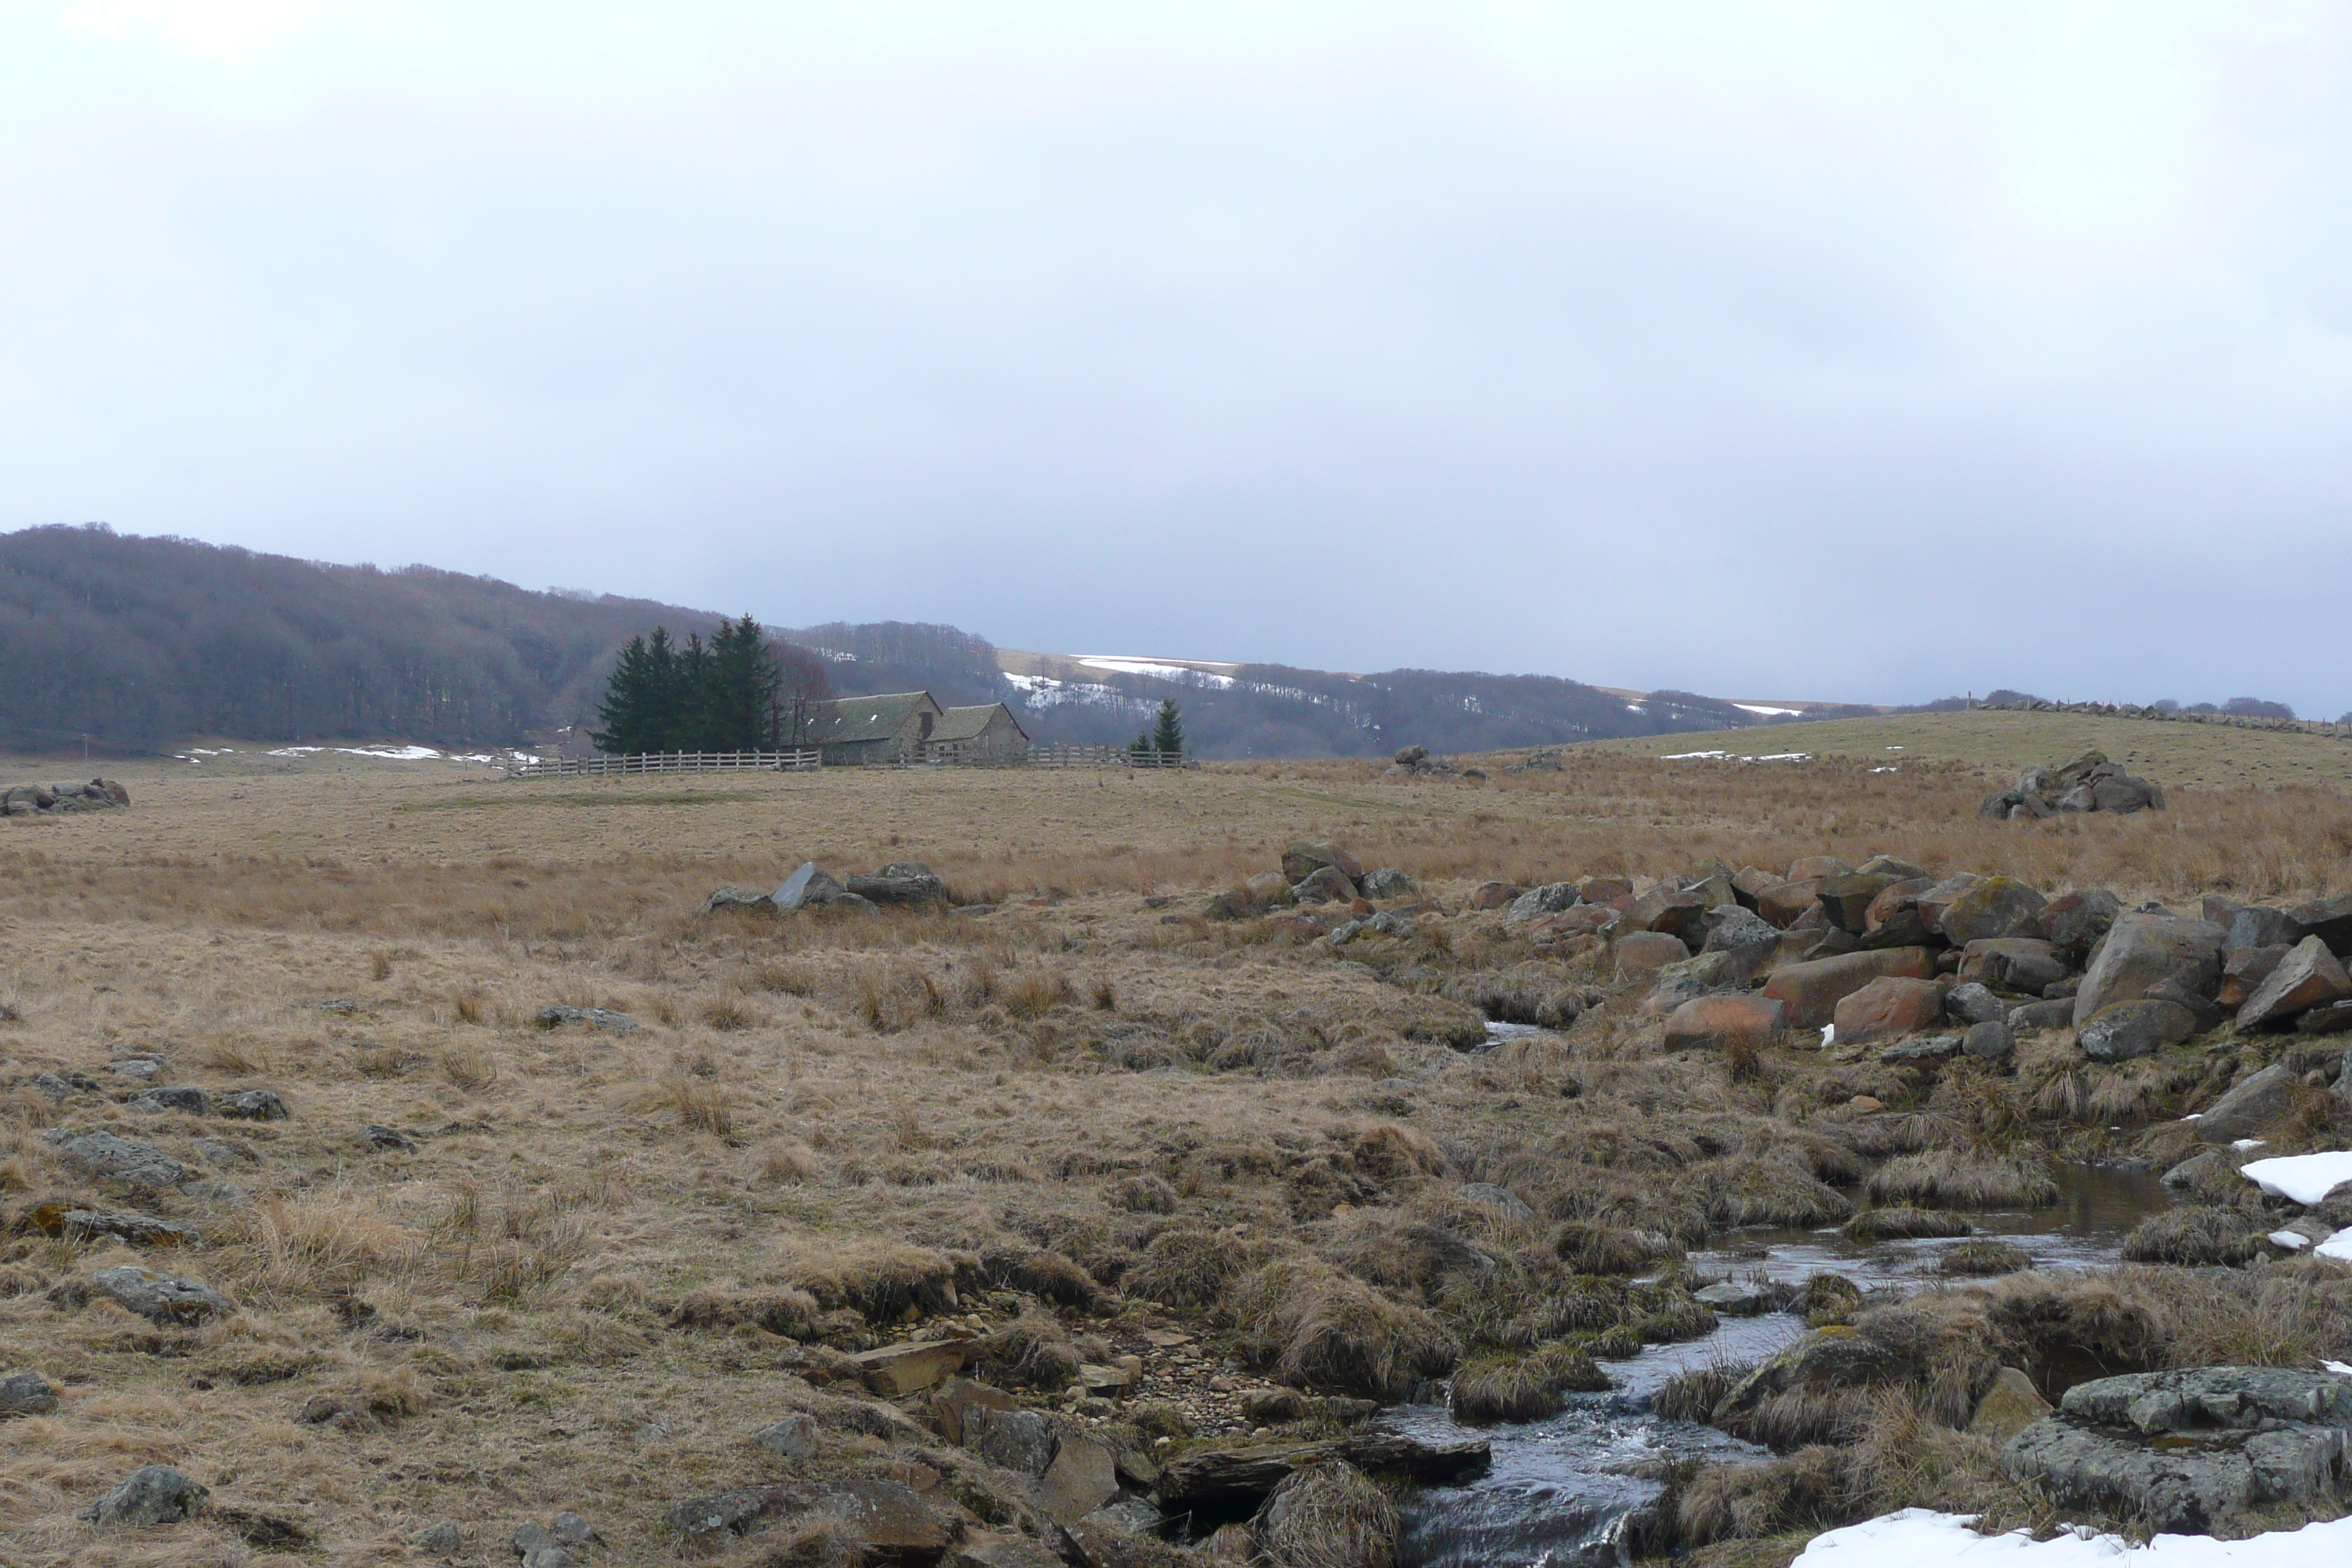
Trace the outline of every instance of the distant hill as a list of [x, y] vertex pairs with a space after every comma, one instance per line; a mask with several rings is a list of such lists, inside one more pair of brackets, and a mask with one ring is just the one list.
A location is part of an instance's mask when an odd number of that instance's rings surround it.
[[393, 737], [436, 745], [520, 742], [533, 730], [572, 721], [593, 707], [618, 644], [662, 621], [681, 636], [713, 630], [719, 616], [640, 600], [529, 591], [498, 581], [429, 569], [329, 565], [176, 539], [121, 536], [102, 528], [43, 527], [0, 536], [0, 743], [18, 750], [60, 750], [86, 735], [110, 749], [146, 750], [192, 733], [284, 741]]
[[[198, 733], [276, 742], [383, 738], [436, 745], [582, 742], [619, 647], [663, 624], [678, 638], [716, 629], [720, 614], [608, 595], [528, 590], [503, 582], [415, 566], [390, 570], [320, 563], [177, 539], [121, 536], [101, 527], [42, 527], [0, 536], [0, 746], [63, 751], [86, 736], [107, 749], [148, 750]], [[824, 625], [777, 634], [820, 654], [834, 692], [849, 695], [928, 688], [945, 703], [1006, 701], [1038, 742], [1124, 743], [1147, 726], [1163, 697], [1177, 697], [1194, 752], [1207, 757], [1379, 754], [1412, 742], [1452, 752], [1717, 730], [1874, 710], [1733, 702], [1678, 691], [1626, 692], [1551, 677], [1402, 669], [1358, 675], [1278, 666], [1014, 654], [953, 626], [888, 622]]]

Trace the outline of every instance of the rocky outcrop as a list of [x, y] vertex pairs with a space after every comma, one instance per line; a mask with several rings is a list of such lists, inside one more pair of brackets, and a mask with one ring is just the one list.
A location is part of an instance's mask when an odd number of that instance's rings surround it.
[[2038, 1484], [2061, 1509], [2096, 1509], [2116, 1516], [2143, 1518], [2159, 1532], [2204, 1533], [2225, 1528], [2257, 1507], [2340, 1513], [2346, 1500], [2347, 1437], [2352, 1437], [2352, 1381], [2329, 1373], [2262, 1367], [2216, 1367], [2110, 1377], [2076, 1384], [2062, 1399], [2058, 1414], [2025, 1426], [2002, 1449], [2002, 1465], [2013, 1478]]
[[86, 784], [68, 783], [20, 785], [0, 790], [0, 816], [17, 817], [52, 816], [79, 812], [127, 807], [131, 803], [129, 791], [118, 782], [96, 778]]
[[2063, 813], [2095, 812], [2128, 813], [2166, 806], [2161, 789], [2148, 781], [2129, 774], [2097, 751], [2091, 751], [2055, 769], [2037, 767], [2025, 770], [2011, 789], [1985, 798], [1978, 814], [1988, 818], [2036, 819]]
[[2075, 998], [2074, 1021], [2078, 1028], [2109, 1005], [2143, 997], [2160, 981], [2178, 978], [2189, 990], [2210, 998], [2219, 988], [2225, 931], [2211, 922], [2153, 909], [2118, 916], [2085, 973]]

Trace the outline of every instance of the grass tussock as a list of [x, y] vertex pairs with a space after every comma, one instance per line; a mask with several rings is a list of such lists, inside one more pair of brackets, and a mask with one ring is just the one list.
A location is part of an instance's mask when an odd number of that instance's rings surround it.
[[2056, 1203], [2059, 1186], [2046, 1170], [2017, 1160], [1977, 1157], [1946, 1149], [1892, 1159], [1871, 1175], [1864, 1187], [1874, 1203], [1950, 1209], [2039, 1208]]
[[1491, 1355], [1466, 1362], [1455, 1369], [1449, 1384], [1448, 1407], [1457, 1421], [1474, 1426], [1539, 1420], [1558, 1412], [1564, 1394], [1602, 1392], [1611, 1386], [1608, 1379], [1585, 1351], [1558, 1343], [1524, 1355]]
[[2032, 1259], [2022, 1249], [1997, 1238], [1982, 1237], [1967, 1240], [1955, 1247], [1941, 1250], [1937, 1257], [1937, 1271], [1949, 1278], [1990, 1278], [2020, 1272], [2032, 1267]]
[[1598, 1275], [1629, 1275], [1637, 1273], [1660, 1261], [1682, 1257], [1682, 1247], [1671, 1238], [1650, 1232], [1584, 1222], [1570, 1222], [1559, 1229], [1553, 1243], [1556, 1255], [1577, 1273]]
[[2123, 1242], [2122, 1256], [2130, 1261], [2189, 1266], [2242, 1266], [2261, 1254], [2263, 1231], [2251, 1216], [2239, 1210], [2199, 1205], [2181, 1205], [2141, 1221]]
[[1402, 1398], [1423, 1380], [1444, 1376], [1459, 1360], [1459, 1343], [1440, 1320], [1423, 1309], [1406, 1305], [1317, 1259], [1293, 1257], [1235, 1279], [1225, 1292], [1224, 1303], [1234, 1323], [1236, 1346], [1246, 1361], [1299, 1387], [1385, 1400]]
[[1305, 1466], [1288, 1477], [1270, 1494], [1251, 1523], [1251, 1532], [1265, 1563], [1276, 1568], [1393, 1568], [1401, 1532], [1401, 1519], [1387, 1493], [1354, 1468], [1339, 1461]]
[[1897, 1205], [1865, 1210], [1841, 1227], [1841, 1234], [1852, 1241], [1870, 1243], [1892, 1239], [1939, 1238], [1971, 1236], [1973, 1227], [1965, 1220], [1949, 1211]]

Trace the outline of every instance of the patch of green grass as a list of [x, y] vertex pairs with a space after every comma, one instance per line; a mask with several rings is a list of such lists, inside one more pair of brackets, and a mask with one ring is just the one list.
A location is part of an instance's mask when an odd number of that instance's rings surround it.
[[1802, 721], [1729, 731], [1682, 733], [1600, 743], [1609, 748], [1651, 757], [1719, 749], [1739, 757], [1796, 752], [1885, 762], [1961, 763], [2008, 774], [2033, 765], [2054, 765], [2092, 748], [2166, 787], [2316, 784], [2340, 788], [2352, 784], [2352, 741], [2301, 732], [2244, 730], [2225, 726], [2063, 713], [1974, 710], [1965, 711]]

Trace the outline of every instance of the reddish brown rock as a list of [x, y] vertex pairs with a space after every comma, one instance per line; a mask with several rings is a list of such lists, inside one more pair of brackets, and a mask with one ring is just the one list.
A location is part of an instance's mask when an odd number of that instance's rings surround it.
[[1801, 858], [1792, 864], [1788, 873], [1789, 880], [1820, 880], [1830, 877], [1853, 874], [1854, 867], [1836, 857], [1824, 855]]
[[1741, 868], [1732, 879], [1735, 892], [1739, 901], [1752, 909], [1763, 889], [1785, 879], [1778, 873], [1751, 866]]
[[1507, 881], [1494, 880], [1480, 884], [1470, 895], [1468, 907], [1474, 910], [1486, 910], [1507, 907], [1525, 890], [1518, 886]]
[[1684, 1003], [1667, 1018], [1664, 1038], [1669, 1048], [1760, 1048], [1779, 1044], [1786, 1029], [1787, 1009], [1781, 1002], [1762, 995], [1724, 995], [1696, 998]]
[[1584, 902], [1611, 907], [1622, 907], [1617, 900], [1631, 899], [1633, 892], [1633, 883], [1625, 878], [1595, 876], [1586, 878], [1578, 884], [1579, 898]]
[[1836, 1002], [1832, 1016], [1837, 1044], [1853, 1044], [1902, 1037], [1940, 1024], [1944, 1012], [1942, 990], [1931, 981], [1884, 975], [1866, 984]]
[[1988, 878], [1952, 900], [1944, 909], [1937, 926], [1946, 940], [1959, 947], [1979, 940], [2041, 937], [2041, 919], [2048, 901], [2039, 890], [2021, 879], [2005, 877]]
[[1757, 912], [1770, 923], [1784, 929], [1791, 927], [1809, 911], [1819, 908], [1819, 881], [1815, 879], [1782, 880], [1764, 888], [1757, 896]]
[[1872, 981], [1885, 976], [1926, 980], [1935, 972], [1932, 958], [1924, 948], [1902, 948], [1867, 951], [1781, 965], [1773, 972], [1762, 994], [1787, 1005], [1789, 1028], [1817, 1028], [1832, 1022], [1837, 1003]]
[[1669, 964], [1683, 962], [1691, 956], [1689, 948], [1681, 939], [1663, 932], [1637, 931], [1622, 936], [1612, 945], [1611, 952], [1620, 979], [1628, 981], [1650, 978]]
[[1662, 882], [1638, 896], [1625, 914], [1626, 925], [1631, 931], [1669, 933], [1689, 944], [1704, 940], [1704, 917], [1708, 905], [1703, 896]]
[[2260, 985], [2273, 973], [2293, 949], [2285, 944], [2229, 949], [2224, 953], [2222, 979], [2213, 1000], [2221, 1007], [2233, 1012], [2243, 1005]]
[[1914, 878], [1894, 882], [1878, 892], [1865, 910], [1862, 934], [1866, 946], [1882, 947], [1922, 945], [1934, 932], [1918, 909], [1918, 898], [1935, 884], [1927, 878]]
[[1939, 931], [1944, 914], [1952, 903], [1981, 882], [1983, 879], [1972, 873], [1961, 872], [1937, 882], [1917, 896], [1916, 906], [1922, 919], [1930, 930]]

